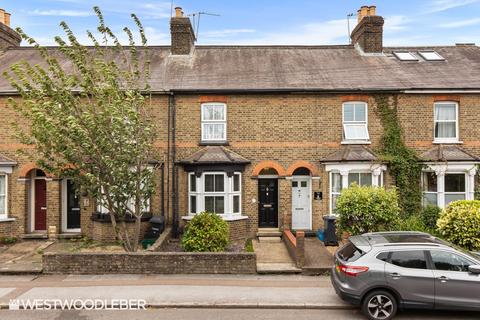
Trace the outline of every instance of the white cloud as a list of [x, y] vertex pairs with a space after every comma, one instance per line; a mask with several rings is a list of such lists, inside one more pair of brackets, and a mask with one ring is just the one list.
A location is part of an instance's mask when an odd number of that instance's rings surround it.
[[439, 27], [446, 28], [458, 28], [462, 27], [475, 25], [480, 24], [480, 18], [474, 18], [472, 19], [462, 20], [445, 23], [439, 25]]
[[385, 23], [384, 27], [385, 31], [402, 31], [406, 29], [408, 29], [408, 25], [412, 22], [411, 18], [408, 17], [403, 15], [393, 15], [395, 16], [390, 16], [385, 18]]
[[198, 37], [215, 38], [220, 38], [237, 35], [240, 34], [250, 33], [254, 33], [257, 31], [253, 29], [223, 29], [225, 30], [211, 31], [200, 32]]
[[345, 19], [313, 23], [309, 23], [295, 27], [290, 28], [289, 31], [264, 33], [249, 39], [243, 39], [239, 41], [235, 41], [235, 39], [225, 39], [224, 43], [249, 44], [260, 44], [273, 45], [277, 44], [294, 45], [313, 45], [339, 43], [348, 43], [347, 32], [347, 20]]
[[480, 0], [434, 0], [429, 4], [428, 8], [427, 13], [432, 13], [444, 11], [455, 8], [464, 6], [478, 2]]
[[65, 10], [41, 10], [35, 9], [37, 10], [29, 11], [28, 13], [29, 15], [40, 16], [58, 16], [79, 17], [86, 17], [91, 16], [93, 15], [93, 11], [89, 12], [90, 11], [85, 11]]

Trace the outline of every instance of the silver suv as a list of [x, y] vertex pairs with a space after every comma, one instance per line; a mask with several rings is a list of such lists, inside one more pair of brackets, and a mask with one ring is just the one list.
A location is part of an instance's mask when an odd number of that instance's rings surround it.
[[442, 240], [425, 233], [415, 232], [379, 232], [350, 237], [349, 242], [335, 253], [335, 262], [331, 274], [331, 281], [338, 295], [343, 299], [355, 305], [361, 306], [363, 312], [370, 320], [388, 320], [393, 318], [399, 308], [451, 309], [480, 311], [480, 259], [468, 253], [458, 250], [452, 245]]

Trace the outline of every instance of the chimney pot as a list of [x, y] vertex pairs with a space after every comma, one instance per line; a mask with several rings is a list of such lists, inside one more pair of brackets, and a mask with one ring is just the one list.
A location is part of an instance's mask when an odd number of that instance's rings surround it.
[[176, 7], [175, 10], [175, 16], [178, 17], [183, 17], [183, 12], [181, 7]]
[[6, 26], [10, 27], [10, 22], [11, 14], [9, 13], [5, 13], [4, 17], [5, 25], [8, 25]]
[[357, 25], [354, 29], [351, 34], [352, 43], [361, 48], [364, 53], [379, 53], [383, 52], [383, 29], [384, 21], [383, 17], [376, 15], [376, 6], [362, 6], [359, 12], [359, 20]]
[[5, 24], [5, 11], [4, 9], [0, 9], [0, 24]]

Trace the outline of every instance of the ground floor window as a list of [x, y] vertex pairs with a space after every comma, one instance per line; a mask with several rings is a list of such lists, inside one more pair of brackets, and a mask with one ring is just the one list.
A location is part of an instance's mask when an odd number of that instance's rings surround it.
[[192, 215], [205, 211], [211, 212], [223, 215], [234, 214], [241, 214], [241, 173], [236, 172], [230, 175], [224, 172], [205, 172], [197, 176], [195, 173], [189, 173], [189, 192], [188, 196], [189, 200], [189, 214]]
[[474, 198], [474, 177], [476, 173], [476, 169], [466, 170], [463, 172], [449, 172], [445, 170], [428, 171], [423, 172], [422, 177], [423, 203], [425, 205], [436, 205], [442, 208], [454, 201], [461, 200], [470, 200]]
[[8, 209], [7, 200], [7, 182], [8, 182], [6, 174], [0, 174], [0, 219], [4, 219], [7, 218], [7, 207]]
[[330, 203], [330, 213], [335, 215], [336, 202], [341, 193], [342, 190], [347, 188], [354, 183], [361, 186], [383, 186], [383, 172], [387, 167], [378, 165], [374, 166], [370, 164], [359, 164], [355, 165], [351, 164], [327, 164], [326, 169], [329, 173], [329, 179], [330, 183], [329, 187]]
[[[97, 202], [97, 213], [106, 214], [104, 215], [109, 214], [109, 212], [108, 205], [100, 199], [98, 199]], [[148, 198], [142, 206], [142, 213], [146, 213], [150, 212], [150, 199], [149, 200]], [[130, 199], [128, 203], [128, 208], [133, 212], [135, 212], [135, 203], [134, 199]]]

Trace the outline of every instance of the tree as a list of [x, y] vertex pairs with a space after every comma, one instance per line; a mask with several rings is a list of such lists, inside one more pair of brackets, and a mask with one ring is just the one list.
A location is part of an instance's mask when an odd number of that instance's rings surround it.
[[[154, 157], [153, 145], [156, 130], [148, 115], [148, 111], [151, 101], [149, 82], [149, 53], [143, 26], [137, 17], [131, 14], [138, 29], [141, 45], [137, 46], [132, 31], [128, 28], [123, 29], [129, 40], [129, 45], [124, 47], [106, 24], [99, 8], [93, 7], [99, 19], [98, 34], [87, 31], [87, 35], [94, 45], [89, 47], [82, 45], [66, 23], [59, 23], [66, 35], [66, 40], [59, 36], [54, 37], [59, 49], [49, 49], [41, 46], [18, 27], [17, 31], [24, 40], [35, 47], [43, 60], [42, 64], [33, 66], [25, 61], [14, 64], [4, 75], [21, 96], [21, 100], [10, 99], [10, 103], [19, 114], [30, 122], [30, 127], [17, 130], [23, 143], [33, 145], [35, 149], [34, 157], [40, 167], [57, 176], [66, 176], [73, 179], [76, 185], [103, 204], [109, 210], [112, 225], [117, 239], [121, 241], [126, 251], [136, 251], [138, 248], [142, 211], [155, 190], [154, 173], [149, 164]], [[130, 235], [125, 220], [128, 216], [135, 219], [135, 231]]]

